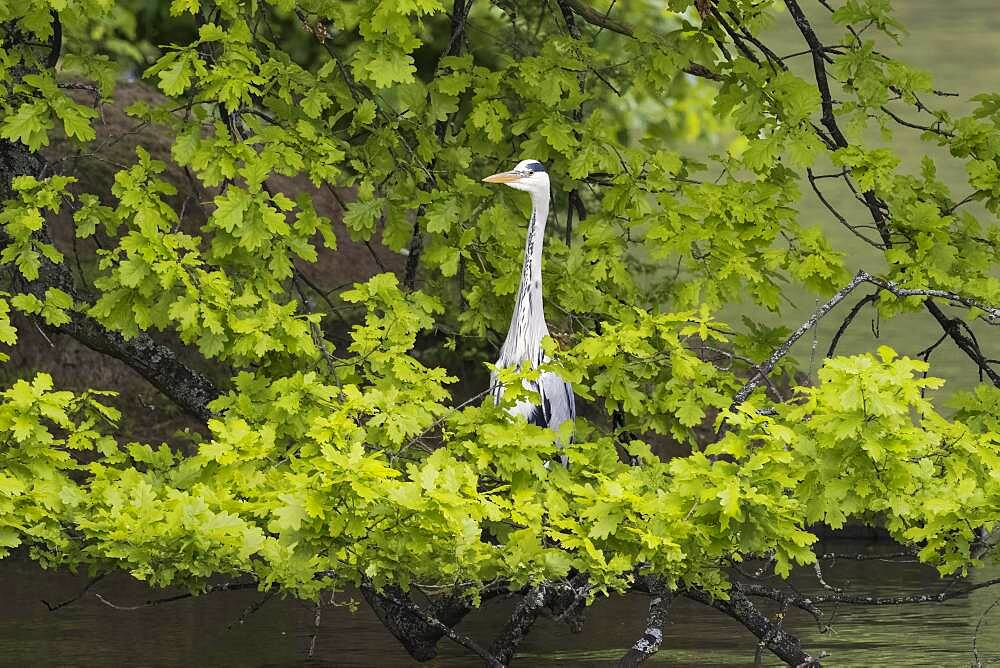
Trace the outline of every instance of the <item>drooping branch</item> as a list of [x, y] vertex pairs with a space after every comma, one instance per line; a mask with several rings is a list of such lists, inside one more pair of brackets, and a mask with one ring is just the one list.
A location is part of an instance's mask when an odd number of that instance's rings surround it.
[[825, 357], [832, 357], [842, 336], [858, 314], [865, 305], [877, 301], [878, 292], [874, 292], [864, 297], [855, 304], [842, 322], [831, 341], [830, 345]]
[[314, 657], [321, 625], [322, 613], [322, 600], [316, 600], [313, 627], [313, 633], [311, 634], [310, 641], [307, 653], [307, 657], [311, 658]]
[[[874, 248], [882, 250], [886, 248], [885, 244], [873, 240], [859, 230], [862, 227], [871, 227], [865, 226], [852, 225], [831, 203], [820, 188], [818, 182], [819, 179], [825, 177], [815, 175], [810, 167], [806, 171], [811, 188], [825, 208], [829, 211], [842, 226], [863, 241]], [[842, 172], [835, 176], [843, 177], [850, 184], [846, 173]]]
[[[93, 595], [105, 605], [118, 611], [133, 611], [186, 599], [199, 595], [195, 593], [187, 592], [183, 593], [149, 600], [139, 604], [125, 605], [112, 602], [99, 593]], [[251, 589], [259, 588], [257, 581], [251, 582], [229, 582], [208, 586], [202, 594]]]
[[[188, 413], [202, 421], [207, 421], [211, 414], [207, 405], [221, 393], [208, 377], [184, 364], [174, 351], [142, 333], [130, 339], [108, 329], [81, 311], [67, 311], [70, 321], [62, 325], [46, 329], [70, 336], [91, 349], [118, 359], [140, 374], [163, 394]], [[0, 141], [0, 199], [8, 195], [10, 184], [14, 177], [22, 175], [40, 176], [44, 168], [44, 160], [39, 156], [31, 153], [20, 143]], [[72, 296], [77, 303], [85, 303], [75, 288], [71, 271], [66, 265], [54, 263], [42, 256], [38, 278], [32, 281], [20, 280], [18, 288], [43, 300], [48, 288], [57, 288]], [[50, 243], [47, 227], [43, 227], [36, 235], [44, 243]], [[0, 246], [6, 245], [10, 241], [0, 232]]]
[[240, 615], [233, 621], [228, 624], [226, 628], [228, 630], [235, 626], [244, 624], [248, 618], [264, 606], [279, 590], [278, 588], [271, 588], [262, 597], [254, 601], [244, 608]]
[[41, 601], [47, 608], [49, 612], [53, 612], [57, 610], [72, 604], [78, 601], [95, 585], [104, 579], [108, 575], [105, 573], [96, 576], [89, 580], [79, 593], [70, 598], [59, 603], [53, 604], [43, 599]]
[[859, 271], [848, 284], [843, 287], [826, 302], [818, 307], [807, 320], [800, 325], [784, 342], [775, 349], [769, 357], [758, 366], [758, 372], [735, 394], [732, 405], [733, 408], [743, 403], [753, 392], [759, 386], [764, 383], [764, 376], [772, 371], [779, 361], [787, 355], [794, 343], [809, 331], [838, 304], [842, 301], [859, 285], [865, 282], [868, 276], [867, 272]]
[[981, 614], [974, 630], [972, 644], [972, 650], [974, 658], [974, 662], [973, 666], [976, 668], [982, 668], [985, 664], [981, 658], [979, 653], [978, 646], [979, 634], [985, 620], [990, 614], [1000, 603], [1000, 598], [996, 598]]
[[991, 365], [991, 361], [986, 359], [975, 340], [968, 335], [965, 324], [962, 320], [950, 318], [941, 310], [933, 300], [928, 299], [925, 303], [925, 307], [940, 325], [942, 329], [969, 358], [976, 364], [980, 371], [980, 378], [984, 374], [988, 376], [995, 386], [1000, 387], [1000, 375]]
[[938, 127], [939, 122], [933, 126], [920, 124], [905, 120], [886, 106], [882, 105], [881, 110], [900, 125], [906, 127], [924, 132], [930, 132], [941, 136], [950, 138], [954, 137], [954, 133], [948, 130]]

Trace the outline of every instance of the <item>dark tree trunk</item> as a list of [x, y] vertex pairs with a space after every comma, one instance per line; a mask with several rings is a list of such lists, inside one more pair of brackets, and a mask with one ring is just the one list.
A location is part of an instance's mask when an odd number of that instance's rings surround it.
[[[380, 620], [399, 641], [407, 652], [415, 659], [421, 662], [433, 659], [437, 654], [437, 644], [444, 635], [444, 632], [432, 626], [393, 600], [407, 600], [407, 595], [397, 585], [387, 586], [384, 592], [389, 596], [383, 596], [370, 585], [364, 584], [360, 588], [363, 595]], [[449, 627], [455, 626], [471, 609], [466, 602], [457, 598], [447, 598], [435, 602], [428, 612]]]

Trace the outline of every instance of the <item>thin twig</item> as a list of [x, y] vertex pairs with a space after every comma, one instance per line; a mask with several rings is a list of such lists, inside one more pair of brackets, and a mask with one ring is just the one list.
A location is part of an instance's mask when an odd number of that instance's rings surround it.
[[189, 592], [161, 598], [148, 600], [142, 604], [130, 605], [125, 605], [117, 604], [108, 600], [99, 593], [94, 594], [95, 597], [107, 606], [117, 610], [126, 611], [132, 611], [194, 597], [198, 595], [226, 591], [232, 591], [258, 588], [258, 583], [254, 582], [248, 582], [244, 583], [225, 583], [218, 585], [210, 585], [204, 592], [196, 593]]
[[874, 560], [889, 560], [916, 556], [916, 553], [912, 551], [899, 551], [899, 552], [880, 554], [866, 554], [860, 553], [854, 554], [832, 553], [825, 553], [819, 556], [818, 559], [831, 560], [853, 560], [857, 561]]
[[951, 599], [963, 597], [977, 590], [994, 586], [1000, 583], [1000, 577], [968, 586], [962, 589], [948, 590], [933, 594], [926, 593], [891, 596], [870, 596], [841, 593], [826, 594], [808, 597], [804, 600], [816, 604], [832, 602], [853, 605], [901, 605], [935, 603], [942, 603]]
[[278, 590], [276, 587], [266, 592], [264, 596], [248, 605], [241, 613], [239, 617], [227, 626], [227, 631], [236, 625], [243, 625], [247, 619], [269, 601]]
[[41, 602], [47, 607], [50, 612], [54, 611], [69, 605], [78, 601], [87, 593], [92, 586], [98, 583], [108, 575], [106, 574], [101, 574], [91, 579], [78, 594], [69, 599], [53, 605], [43, 599]]
[[866, 296], [859, 300], [844, 319], [834, 336], [827, 351], [826, 356], [828, 358], [833, 356], [835, 352], [840, 339], [859, 312], [867, 304], [877, 300], [878, 292], [874, 292]]
[[321, 599], [317, 599], [315, 607], [315, 611], [313, 628], [314, 628], [311, 638], [307, 656], [311, 658], [314, 656], [320, 629], [322, 605]]
[[1000, 603], [1000, 598], [996, 598], [991, 605], [986, 608], [980, 616], [974, 631], [972, 642], [972, 650], [974, 658], [974, 668], [981, 668], [984, 664], [979, 655], [978, 648], [978, 638], [981, 627], [986, 618]]

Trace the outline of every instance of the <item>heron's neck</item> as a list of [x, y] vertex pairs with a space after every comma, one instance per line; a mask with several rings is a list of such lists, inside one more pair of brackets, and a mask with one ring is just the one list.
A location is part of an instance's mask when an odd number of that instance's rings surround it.
[[549, 203], [547, 195], [543, 193], [532, 193], [532, 212], [528, 227], [519, 293], [519, 302], [526, 291], [530, 291], [538, 296], [537, 304], [541, 306], [541, 273], [542, 255], [545, 227], [548, 213]]
[[509, 332], [501, 356], [501, 363], [517, 363], [528, 358], [536, 365], [540, 362], [540, 342], [548, 333], [544, 318], [542, 295], [542, 278], [541, 269], [544, 234], [549, 205], [548, 193], [532, 193], [532, 212], [528, 227], [522, 272]]

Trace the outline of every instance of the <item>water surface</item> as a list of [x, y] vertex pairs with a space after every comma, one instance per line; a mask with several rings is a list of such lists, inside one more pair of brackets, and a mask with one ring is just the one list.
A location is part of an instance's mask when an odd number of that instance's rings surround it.
[[[123, 606], [136, 605], [172, 592], [152, 591], [123, 574], [101, 581], [77, 602], [51, 613], [41, 601], [61, 602], [81, 592], [87, 577], [47, 572], [22, 559], [0, 561], [0, 666], [408, 666], [414, 663], [362, 602], [355, 614], [346, 607], [324, 606], [313, 658], [307, 656], [314, 632], [315, 608], [297, 601], [274, 597], [242, 624], [232, 624], [262, 595], [255, 591], [225, 592], [128, 611], [111, 609], [94, 595]], [[1000, 586], [940, 604], [865, 607], [824, 605], [831, 633], [822, 634], [809, 616], [792, 610], [784, 622], [787, 629], [799, 635], [809, 652], [827, 652], [826, 666], [969, 666], [972, 662], [972, 638], [983, 611], [1000, 596]], [[642, 634], [648, 597], [636, 594], [597, 602], [588, 612], [583, 632], [577, 635], [550, 619], [541, 618], [523, 645], [515, 666], [609, 666]], [[708, 607], [682, 598], [676, 601], [666, 628], [663, 649], [649, 662], [677, 667], [753, 665], [756, 641], [741, 625]], [[824, 567], [826, 583], [855, 593], [888, 594], [939, 592], [945, 586], [930, 569], [916, 564], [842, 560]], [[495, 601], [466, 618], [459, 629], [486, 645], [509, 614], [512, 601]], [[983, 621], [979, 634], [980, 657], [1000, 661], [1000, 605]], [[447, 640], [440, 642], [441, 654], [431, 666], [479, 666], [479, 659]], [[823, 552], [884, 554], [896, 549], [883, 543], [829, 541], [819, 547]], [[792, 584], [806, 593], [822, 591], [811, 568], [794, 574]], [[972, 573], [969, 583], [1000, 576], [1000, 567]], [[764, 665], [782, 665], [768, 653]], [[348, 602], [350, 594], [340, 594], [337, 602]], [[761, 606], [772, 613], [778, 610], [761, 601]]]

